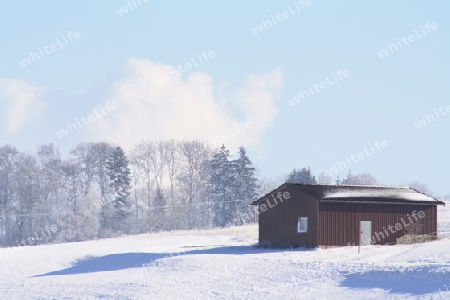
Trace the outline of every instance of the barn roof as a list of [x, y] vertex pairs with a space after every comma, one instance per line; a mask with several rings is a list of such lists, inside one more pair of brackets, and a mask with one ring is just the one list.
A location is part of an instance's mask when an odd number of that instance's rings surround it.
[[322, 185], [285, 183], [273, 191], [253, 202], [252, 206], [257, 204], [271, 194], [285, 189], [286, 187], [291, 186], [298, 190], [303, 192], [320, 202], [340, 202], [390, 204], [410, 204], [433, 205], [445, 205], [445, 203], [409, 187], [387, 186], [357, 185]]

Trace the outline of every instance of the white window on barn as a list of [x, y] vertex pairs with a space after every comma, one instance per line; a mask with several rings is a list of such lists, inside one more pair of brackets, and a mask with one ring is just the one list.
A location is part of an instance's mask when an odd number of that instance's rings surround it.
[[297, 232], [300, 233], [305, 233], [307, 232], [308, 218], [306, 217], [299, 217], [298, 220]]

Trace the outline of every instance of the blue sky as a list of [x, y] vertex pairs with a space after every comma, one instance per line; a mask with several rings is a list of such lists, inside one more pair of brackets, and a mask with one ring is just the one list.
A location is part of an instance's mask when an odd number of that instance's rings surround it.
[[[11, 1], [2, 3], [0, 32], [3, 42], [0, 52], [0, 144], [11, 144], [31, 153], [38, 144], [52, 142], [64, 152], [80, 141], [110, 141], [131, 149], [136, 142], [146, 138], [211, 139], [228, 133], [236, 135], [225, 142], [233, 153], [241, 143], [247, 147], [261, 174], [270, 177], [280, 177], [295, 167], [309, 167], [317, 175], [384, 139], [388, 145], [341, 170], [339, 174], [370, 172], [383, 184], [402, 185], [415, 180], [425, 183], [437, 194], [450, 194], [449, 117], [437, 111], [450, 105], [448, 86], [450, 5], [443, 1], [426, 2], [422, 1], [311, 1], [309, 6], [292, 1], [250, 1], [232, 3], [223, 1], [136, 1], [127, 1]], [[289, 99], [338, 73], [347, 70], [349, 75], [294, 105], [289, 104]], [[23, 67], [19, 63], [45, 46], [55, 43], [64, 45]], [[73, 123], [99, 112], [102, 107], [104, 111], [61, 139], [56, 133]], [[409, 34], [414, 39], [381, 58], [377, 53]], [[155, 85], [155, 80], [174, 74], [177, 67], [191, 62], [191, 67], [160, 86]], [[236, 134], [236, 127], [243, 122], [251, 122], [252, 126]], [[267, 28], [255, 35], [252, 30], [266, 20]], [[200, 63], [199, 56], [212, 50], [213, 55]], [[275, 17], [284, 12], [287, 17], [280, 22]], [[435, 114], [435, 109], [439, 117], [425, 119], [425, 114]], [[77, 31], [78, 39], [66, 40]], [[277, 24], [267, 25], [272, 15]], [[419, 119], [427, 124], [417, 129]], [[104, 110], [115, 102], [116, 109]], [[127, 6], [128, 12], [116, 12]]]

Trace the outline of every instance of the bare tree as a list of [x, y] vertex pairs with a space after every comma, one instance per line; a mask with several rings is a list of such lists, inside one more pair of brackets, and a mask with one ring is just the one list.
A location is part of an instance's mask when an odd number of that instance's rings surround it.
[[96, 165], [95, 158], [92, 147], [92, 144], [82, 143], [73, 148], [70, 152], [74, 160], [73, 164], [79, 165], [80, 172], [79, 177], [80, 175], [80, 182], [81, 186], [80, 187], [83, 194], [87, 195], [95, 176], [96, 172]]
[[421, 182], [417, 181], [413, 181], [406, 185], [420, 192], [430, 196], [434, 197], [434, 194], [428, 186], [428, 185], [425, 184]]
[[59, 152], [52, 144], [46, 144], [38, 147], [37, 154], [39, 167], [40, 167], [42, 179], [41, 182], [43, 212], [50, 215], [54, 211], [56, 212], [60, 206], [59, 199], [61, 198], [60, 191], [62, 174], [61, 159]]
[[[114, 146], [108, 143], [81, 143], [72, 148], [68, 158], [62, 159], [57, 149], [51, 144], [45, 144], [38, 147], [36, 154], [27, 155], [10, 146], [0, 147], [0, 246], [18, 245], [46, 226], [57, 225], [59, 232], [51, 237], [58, 242], [74, 241], [113, 236], [117, 233], [113, 227], [114, 221], [109, 217], [114, 208], [114, 192], [106, 163]], [[138, 144], [130, 153], [130, 173], [131, 185], [130, 206], [127, 206], [127, 212], [132, 212], [135, 217], [127, 219], [122, 228], [135, 234], [151, 230], [165, 230], [197, 228], [209, 228], [212, 224], [212, 206], [210, 185], [212, 152], [205, 142], [197, 141], [157, 141], [145, 140]], [[260, 188], [269, 190], [274, 187], [270, 182]], [[239, 195], [244, 194], [245, 186], [239, 186]], [[39, 243], [51, 241], [47, 239]]]
[[113, 145], [103, 142], [97, 143], [90, 144], [92, 155], [94, 157], [95, 169], [95, 176], [99, 185], [101, 193], [102, 198], [105, 204], [110, 200], [108, 197], [112, 191], [110, 187], [110, 183], [108, 174], [107, 163], [108, 159], [110, 155], [114, 149]]
[[141, 176], [141, 173], [144, 179], [145, 183], [147, 210], [147, 224], [150, 229], [150, 225], [151, 227], [150, 213], [152, 206], [152, 198], [153, 190], [155, 183], [155, 178], [157, 177], [154, 172], [155, 166], [154, 168], [155, 156], [156, 148], [154, 142], [149, 140], [145, 140], [136, 145], [131, 154], [130, 159], [131, 166], [136, 169], [135, 176]]
[[37, 205], [41, 196], [40, 183], [40, 174], [35, 157], [26, 155], [22, 155], [22, 157], [18, 164], [17, 172], [14, 177], [14, 183], [16, 192], [18, 209], [18, 213], [15, 224], [15, 237], [19, 240], [26, 239], [32, 235], [33, 231], [33, 221], [34, 213], [38, 213], [34, 210]]
[[343, 180], [343, 184], [356, 185], [374, 185], [378, 184], [378, 182], [374, 176], [372, 174], [368, 173], [364, 173], [353, 175], [352, 176], [351, 171], [348, 172], [347, 178]]
[[170, 200], [169, 205], [172, 205], [174, 202], [174, 188], [176, 175], [179, 170], [180, 165], [179, 154], [179, 147], [175, 142], [174, 140], [171, 140], [165, 143], [165, 144], [167, 156], [166, 155], [167, 161], [167, 163], [166, 163], [168, 174], [170, 186]]
[[197, 204], [200, 204], [199, 199], [200, 193], [202, 192], [201, 187], [206, 185], [207, 179], [204, 172], [208, 165], [209, 160], [211, 156], [211, 152], [207, 145], [199, 141], [183, 141], [180, 146], [180, 151], [182, 159], [178, 181], [180, 186], [180, 199], [182, 203], [187, 205], [187, 210], [188, 216], [186, 219], [186, 226], [191, 229], [194, 225], [195, 214], [194, 209]]
[[22, 157], [18, 150], [13, 147], [6, 145], [0, 148], [0, 212], [1, 216], [0, 221], [0, 244], [2, 245], [9, 246], [13, 244], [14, 234], [14, 220], [17, 212], [16, 191], [14, 181], [18, 167], [19, 161]]
[[326, 172], [322, 172], [319, 176], [319, 184], [331, 184], [333, 183], [333, 179], [331, 175], [330, 175]]

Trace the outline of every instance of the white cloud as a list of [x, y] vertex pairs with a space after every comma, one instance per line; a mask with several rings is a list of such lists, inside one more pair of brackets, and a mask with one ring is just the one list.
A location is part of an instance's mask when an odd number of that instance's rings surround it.
[[253, 74], [248, 76], [242, 89], [237, 94], [238, 101], [237, 105], [246, 115], [247, 119], [251, 120], [254, 125], [253, 129], [249, 133], [247, 141], [253, 144], [258, 142], [265, 130], [269, 128], [279, 111], [276, 102], [277, 97], [282, 87], [282, 77], [281, 68], [279, 67], [272, 72], [263, 74]]
[[[199, 139], [207, 141], [235, 130], [235, 124], [244, 121], [250, 121], [253, 126], [232, 137], [225, 141], [228, 148], [234, 148], [240, 145], [250, 146], [258, 143], [266, 129], [270, 126], [278, 112], [276, 103], [282, 86], [282, 76], [280, 67], [269, 73], [248, 75], [241, 89], [225, 97], [232, 101], [227, 102], [217, 98], [214, 94], [215, 89], [212, 78], [208, 74], [193, 71], [186, 73], [187, 77], [178, 76], [169, 80], [164, 84], [157, 86], [154, 82], [168, 71], [174, 71], [176, 67], [154, 63], [145, 59], [130, 58], [123, 70], [122, 77], [111, 85], [111, 96], [103, 102], [116, 102], [119, 108], [111, 114], [99, 120], [98, 126], [92, 128], [95, 138], [114, 142], [130, 149], [137, 143], [144, 139]], [[237, 112], [231, 108], [238, 108]], [[244, 116], [238, 119], [237, 115]]]
[[40, 95], [44, 92], [44, 88], [33, 85], [21, 79], [5, 78], [0, 78], [0, 105], [2, 114], [1, 115], [6, 122], [6, 131], [9, 133], [16, 133], [22, 128], [24, 124], [30, 121], [40, 114], [45, 107], [45, 103], [39, 100]]

